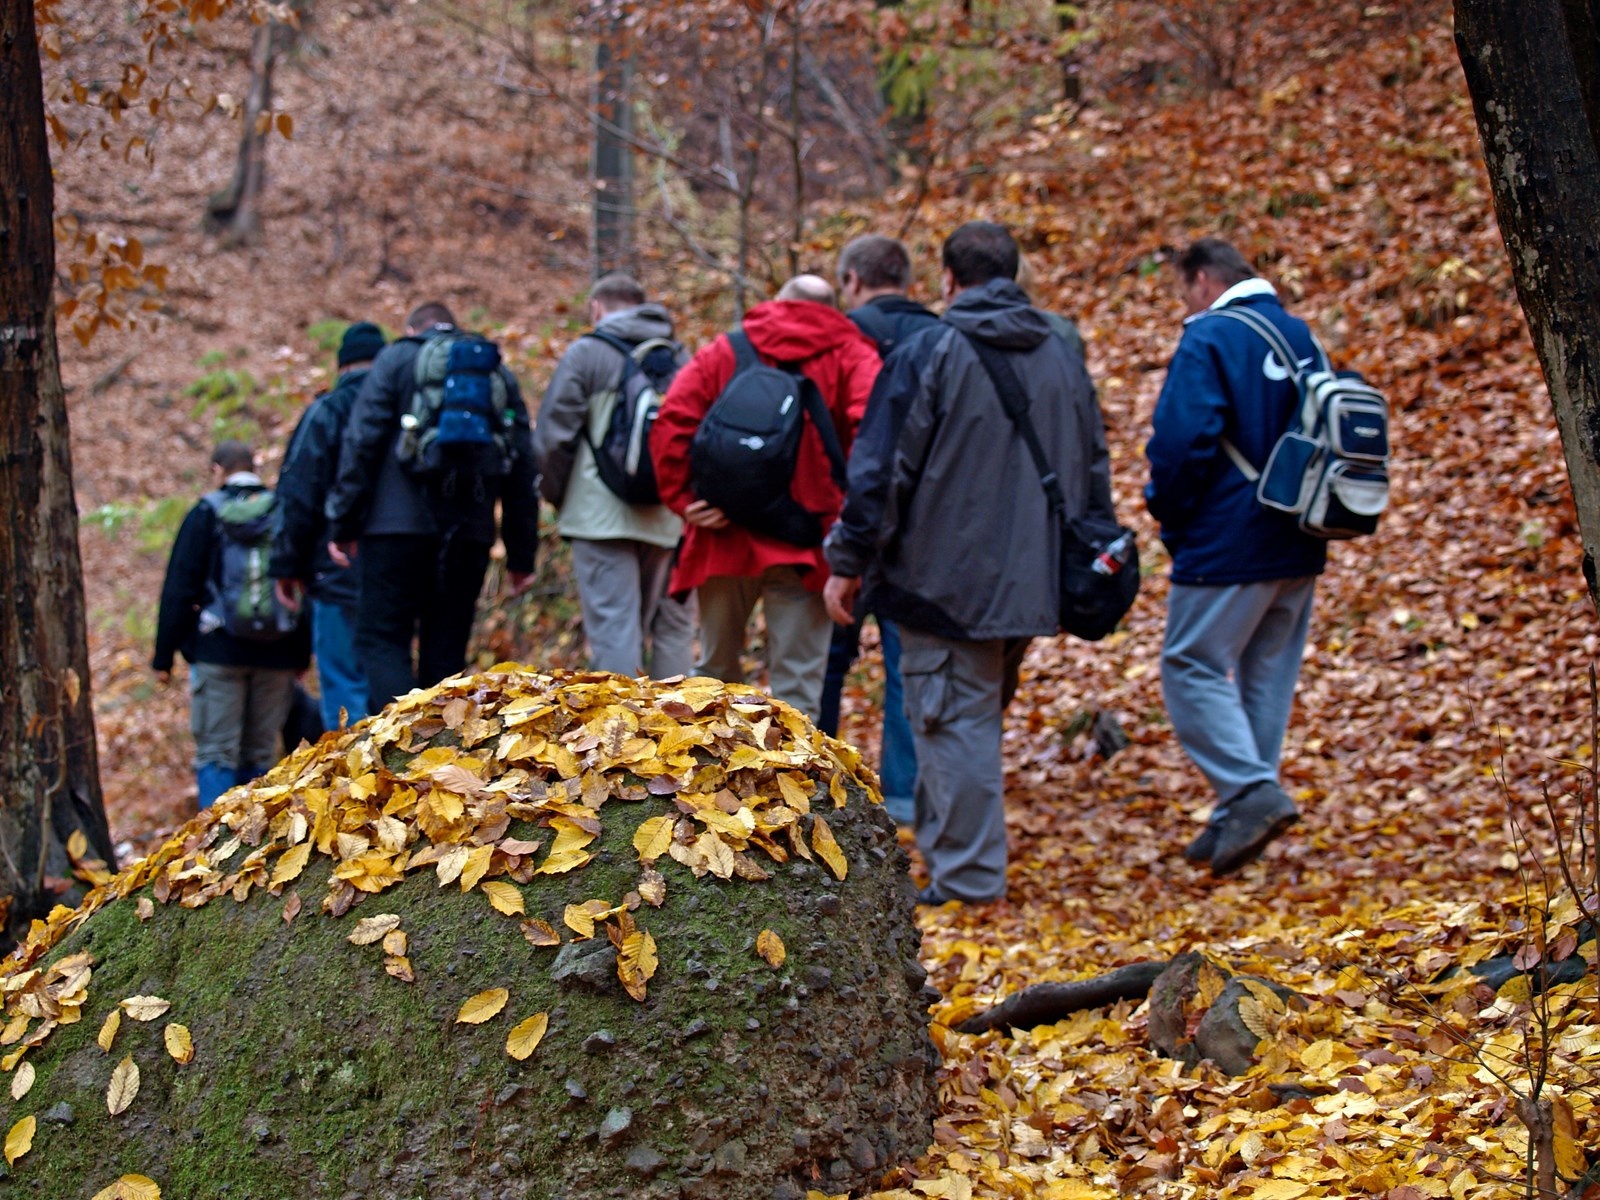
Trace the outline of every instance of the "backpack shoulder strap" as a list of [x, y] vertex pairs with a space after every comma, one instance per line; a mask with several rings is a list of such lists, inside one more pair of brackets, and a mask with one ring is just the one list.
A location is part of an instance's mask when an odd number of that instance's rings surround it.
[[1297, 357], [1279, 329], [1265, 318], [1245, 308], [1230, 305], [1212, 311], [1215, 315], [1234, 319], [1248, 326], [1264, 340], [1284, 365], [1290, 377], [1299, 386], [1303, 373]]
[[1051, 509], [1062, 519], [1066, 513], [1066, 500], [1058, 475], [1049, 464], [1044, 449], [1029, 415], [1027, 395], [1007, 355], [994, 347], [968, 335], [963, 334], [993, 385], [1003, 409], [1015, 427], [1033, 461]]
[[595, 339], [612, 348], [627, 357], [631, 357], [635, 349], [635, 344], [627, 341], [610, 332], [595, 328], [582, 335], [583, 337]]
[[734, 374], [736, 375], [757, 365], [760, 361], [748, 336], [742, 326], [728, 332], [726, 336], [735, 356]]
[[832, 417], [822, 399], [819, 388], [810, 378], [801, 374], [801, 398], [805, 410], [817, 428], [830, 464], [832, 477], [841, 491], [847, 490], [847, 466], [845, 456]]

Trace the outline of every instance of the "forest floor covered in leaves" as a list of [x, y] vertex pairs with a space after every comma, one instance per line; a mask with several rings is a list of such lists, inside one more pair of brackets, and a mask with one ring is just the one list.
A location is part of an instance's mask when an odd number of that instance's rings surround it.
[[[1518, 1191], [1527, 1147], [1510, 1092], [1541, 1038], [1525, 992], [1430, 984], [1444, 968], [1522, 947], [1551, 839], [1540, 834], [1543, 789], [1565, 798], [1586, 779], [1591, 728], [1587, 671], [1598, 647], [1559, 440], [1509, 279], [1444, 3], [1258, 31], [1255, 78], [1237, 90], [1126, 97], [1016, 129], [980, 163], [955, 161], [871, 207], [832, 213], [806, 257], [825, 273], [849, 232], [905, 230], [922, 254], [925, 298], [939, 237], [974, 214], [1017, 228], [1040, 279], [1039, 300], [1081, 322], [1106, 418], [1121, 512], [1139, 526], [1149, 579], [1124, 631], [1094, 647], [1059, 638], [1034, 645], [1005, 737], [1013, 877], [1004, 903], [926, 912], [924, 957], [945, 1000], [934, 1012], [946, 1065], [945, 1110], [929, 1155], [884, 1183], [894, 1197], [1038, 1196], [1489, 1197]], [[273, 144], [265, 242], [229, 252], [197, 229], [204, 194], [225, 182], [235, 135], [216, 117], [167, 129], [151, 175], [69, 155], [58, 171], [61, 208], [118, 223], [174, 268], [160, 326], [66, 347], [107, 805], [118, 837], [134, 844], [173, 827], [194, 801], [183, 695], [154, 688], [145, 669], [165, 551], [182, 511], [197, 493], [221, 406], [185, 390], [226, 370], [251, 372], [244, 412], [275, 451], [325, 366], [307, 327], [372, 315], [395, 327], [412, 299], [440, 293], [469, 321], [501, 323], [533, 396], [573, 332], [568, 307], [583, 284], [583, 145], [532, 119], [535, 101], [494, 86], [490, 52], [410, 11], [366, 14], [360, 38], [393, 35], [421, 74], [401, 81], [346, 54], [357, 34], [334, 18], [321, 30], [331, 61], [284, 72], [285, 106], [298, 114], [295, 141]], [[1178, 856], [1208, 811], [1208, 795], [1165, 723], [1157, 675], [1167, 563], [1139, 500], [1143, 441], [1181, 313], [1159, 248], [1220, 231], [1261, 264], [1339, 359], [1383, 387], [1397, 410], [1396, 499], [1376, 538], [1336, 547], [1320, 590], [1283, 775], [1306, 820], [1239, 877], [1217, 883]], [[1079, 978], [1189, 949], [1289, 985], [1307, 1004], [1274, 1017], [1257, 1070], [1238, 1079], [1182, 1068], [1148, 1049], [1145, 1009], [1130, 1003], [1030, 1032], [954, 1035], [947, 1027], [1027, 983]], [[1596, 1145], [1600, 1017], [1574, 1010], [1548, 1050], [1574, 1116], [1564, 1146]], [[199, 87], [240, 90], [242, 32], [183, 63]], [[845, 735], [873, 752], [878, 675], [870, 656], [850, 688]], [[1097, 708], [1117, 716], [1132, 744], [1107, 762], [1092, 756], [1082, 714]], [[703, 298], [704, 276], [655, 266], [651, 288]], [[1578, 925], [1569, 905], [1542, 931], [1551, 945]], [[700, 311], [690, 323], [696, 337], [716, 329], [727, 311]], [[1594, 979], [1555, 1000], [1594, 1009]], [[439, 120], [403, 120], [403, 89]], [[1524, 853], [1517, 822], [1539, 843]]]

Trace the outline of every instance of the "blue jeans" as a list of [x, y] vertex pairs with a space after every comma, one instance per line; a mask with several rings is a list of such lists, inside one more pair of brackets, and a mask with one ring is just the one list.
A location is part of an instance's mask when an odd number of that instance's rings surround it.
[[[914, 818], [914, 802], [917, 774], [917, 758], [910, 725], [906, 715], [903, 685], [900, 668], [901, 646], [899, 630], [894, 623], [878, 618], [885, 674], [880, 773], [887, 812], [899, 824], [911, 824]], [[842, 685], [859, 651], [860, 623], [849, 626], [835, 626], [824, 683], [820, 729], [837, 736], [840, 718]]]
[[364, 671], [354, 652], [353, 614], [340, 605], [313, 599], [311, 603], [313, 651], [316, 660], [320, 697], [320, 709], [324, 727], [338, 730], [340, 709], [344, 709], [351, 726], [367, 715], [367, 685]]

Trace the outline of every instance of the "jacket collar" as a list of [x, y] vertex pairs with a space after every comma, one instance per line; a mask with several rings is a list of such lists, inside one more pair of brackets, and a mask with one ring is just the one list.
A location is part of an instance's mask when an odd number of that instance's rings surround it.
[[1224, 291], [1206, 310], [1186, 317], [1183, 323], [1188, 324], [1206, 315], [1210, 312], [1239, 302], [1266, 297], [1276, 298], [1277, 294], [1273, 285], [1265, 279], [1251, 278], [1235, 284]]
[[229, 475], [225, 481], [224, 486], [228, 488], [258, 488], [263, 486], [262, 481], [258, 475], [253, 472], [241, 471]]

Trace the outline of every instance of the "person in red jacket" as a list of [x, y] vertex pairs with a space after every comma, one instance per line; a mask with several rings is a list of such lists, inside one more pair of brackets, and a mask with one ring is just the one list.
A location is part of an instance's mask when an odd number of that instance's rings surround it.
[[[821, 595], [829, 573], [820, 545], [798, 546], [738, 525], [696, 496], [689, 454], [696, 431], [733, 376], [737, 355], [726, 334], [701, 349], [675, 378], [661, 406], [649, 440], [662, 501], [686, 520], [686, 533], [669, 587], [676, 594], [697, 591], [702, 625], [700, 673], [728, 681], [742, 681], [746, 623], [758, 600], [767, 624], [765, 642], [770, 692], [816, 721], [832, 627]], [[795, 366], [815, 384], [832, 419], [841, 449], [847, 455], [881, 364], [875, 345], [829, 302], [782, 298], [757, 305], [746, 314], [742, 328], [757, 356], [766, 364]], [[843, 501], [820, 433], [806, 421], [789, 492], [798, 505], [821, 516], [824, 535], [838, 517]], [[793, 287], [779, 296], [809, 294]]]

